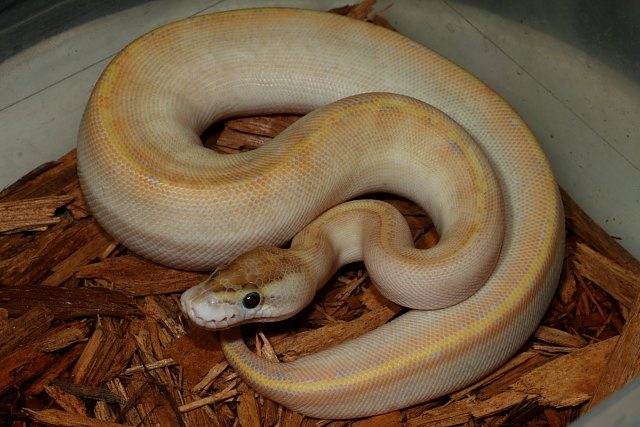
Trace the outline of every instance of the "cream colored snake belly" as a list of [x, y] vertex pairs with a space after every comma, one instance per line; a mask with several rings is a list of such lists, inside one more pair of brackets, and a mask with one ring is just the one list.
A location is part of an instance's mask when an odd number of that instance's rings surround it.
[[[394, 32], [332, 14], [291, 9], [255, 9], [200, 16], [164, 26], [139, 38], [117, 55], [98, 80], [83, 117], [78, 142], [78, 165], [82, 188], [93, 213], [107, 231], [132, 250], [158, 262], [187, 269], [208, 270], [247, 252], [217, 277], [185, 293], [182, 306], [195, 322], [206, 327], [224, 327], [250, 320], [235, 313], [235, 305], [273, 320], [291, 315], [312, 298], [312, 293], [342, 264], [363, 258], [375, 282], [388, 298], [415, 309], [357, 339], [294, 362], [277, 364], [258, 358], [244, 345], [237, 328], [222, 331], [222, 346], [231, 365], [254, 389], [290, 408], [314, 417], [347, 418], [381, 413], [428, 400], [470, 383], [499, 366], [525, 342], [546, 310], [559, 276], [563, 253], [564, 221], [556, 184], [541, 148], [523, 121], [497, 94], [460, 68], [425, 47]], [[326, 105], [293, 125], [272, 143], [248, 153], [225, 157], [201, 146], [199, 135], [214, 121], [234, 115], [310, 111]], [[414, 249], [400, 215], [379, 202], [359, 201], [328, 208], [370, 191], [390, 191], [414, 200], [431, 214], [442, 240], [426, 252]], [[272, 248], [285, 243], [296, 235], [290, 250]], [[295, 286], [303, 281], [312, 292]]]

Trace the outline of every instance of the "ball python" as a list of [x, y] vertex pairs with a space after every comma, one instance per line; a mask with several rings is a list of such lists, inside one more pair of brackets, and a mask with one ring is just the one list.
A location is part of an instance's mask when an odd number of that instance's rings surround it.
[[[387, 412], [438, 397], [475, 381], [501, 365], [528, 339], [548, 306], [561, 272], [564, 238], [563, 212], [554, 178], [541, 147], [524, 122], [494, 91], [453, 63], [420, 44], [389, 30], [337, 15], [307, 10], [264, 8], [197, 16], [167, 25], [141, 36], [118, 53], [98, 79], [83, 116], [78, 137], [78, 173], [86, 201], [103, 228], [134, 252], [165, 265], [203, 271], [225, 264], [210, 279], [182, 295], [183, 310], [200, 326], [223, 329], [220, 342], [231, 367], [258, 392], [290, 408], [316, 418], [352, 418]], [[289, 363], [272, 363], [248, 350], [236, 325], [249, 321], [279, 320], [300, 310], [339, 265], [362, 259], [383, 295], [412, 309], [379, 328], [356, 339]], [[222, 155], [202, 146], [199, 136], [211, 123], [232, 116], [282, 112], [309, 113], [264, 147], [242, 154]], [[391, 192], [415, 201], [432, 216], [441, 240], [433, 249], [416, 250], [401, 215], [381, 202], [350, 199], [372, 191]], [[279, 248], [293, 238], [290, 250]]]

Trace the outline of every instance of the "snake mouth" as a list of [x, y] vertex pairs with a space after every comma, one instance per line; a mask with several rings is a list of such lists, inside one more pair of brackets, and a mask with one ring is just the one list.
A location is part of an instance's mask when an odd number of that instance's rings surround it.
[[241, 320], [238, 311], [230, 304], [216, 301], [213, 296], [206, 297], [200, 294], [201, 290], [195, 287], [185, 291], [181, 297], [181, 307], [183, 312], [198, 326], [206, 329], [215, 330], [225, 329], [238, 324]]
[[214, 321], [201, 318], [197, 315], [192, 315], [190, 312], [189, 317], [196, 325], [202, 328], [210, 330], [218, 330], [227, 329], [235, 325], [229, 320]]

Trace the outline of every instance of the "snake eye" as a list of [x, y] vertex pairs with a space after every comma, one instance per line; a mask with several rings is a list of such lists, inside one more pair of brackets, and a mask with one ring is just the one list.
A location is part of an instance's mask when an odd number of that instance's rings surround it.
[[261, 300], [261, 295], [257, 292], [250, 292], [243, 297], [242, 303], [244, 307], [248, 309], [252, 309], [258, 306]]

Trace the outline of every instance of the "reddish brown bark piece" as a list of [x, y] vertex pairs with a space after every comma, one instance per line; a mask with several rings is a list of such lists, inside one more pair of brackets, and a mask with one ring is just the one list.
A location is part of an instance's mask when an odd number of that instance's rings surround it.
[[640, 274], [640, 263], [614, 239], [610, 236], [578, 206], [563, 189], [561, 193], [565, 211], [565, 218], [568, 226], [571, 230], [599, 252], [610, 258], [617, 263], [636, 274]]
[[367, 332], [385, 323], [394, 316], [402, 309], [398, 306], [392, 305], [388, 306], [384, 305], [364, 314], [351, 322], [338, 322], [316, 329], [299, 333], [295, 335], [280, 339], [273, 344], [276, 353], [284, 355], [282, 361], [292, 361], [302, 356], [320, 351], [350, 340]]
[[238, 406], [237, 408], [239, 425], [249, 427], [260, 427], [262, 424], [258, 409], [258, 405], [253, 391], [249, 390], [241, 394], [238, 400]]
[[[541, 365], [518, 378], [502, 391], [493, 393], [483, 399], [480, 395], [464, 397], [450, 404], [427, 410], [420, 416], [410, 421], [408, 425], [454, 425], [466, 422], [473, 418], [482, 419], [501, 413], [524, 403], [529, 402], [556, 407], [574, 406], [588, 400], [593, 392], [598, 372], [602, 367], [616, 342], [616, 338], [589, 346]], [[588, 365], [593, 368], [591, 371], [584, 368]]]
[[357, 421], [352, 424], [352, 427], [399, 427], [403, 426], [403, 416], [402, 412], [398, 411], [394, 411], [389, 413], [371, 417], [365, 420]]
[[301, 115], [271, 115], [271, 116], [252, 118], [244, 118], [230, 119], [224, 122], [224, 127], [240, 132], [268, 137], [272, 138], [276, 136], [289, 126], [299, 119]]
[[47, 371], [31, 384], [25, 392], [28, 395], [36, 395], [41, 393], [44, 387], [53, 381], [73, 363], [76, 361], [81, 354], [84, 348], [84, 344], [77, 344], [63, 354], [58, 360], [48, 367]]
[[29, 342], [37, 338], [49, 329], [50, 324], [53, 319], [53, 313], [44, 306], [34, 306], [32, 309], [26, 312], [21, 316], [11, 321], [4, 327], [0, 329], [0, 359], [20, 346]]
[[0, 192], [0, 200], [5, 202], [57, 195], [63, 194], [65, 189], [70, 186], [77, 185], [76, 162], [76, 150], [74, 149], [56, 161], [49, 162], [40, 166], [18, 181], [9, 187]]
[[69, 412], [86, 416], [87, 414], [87, 407], [83, 400], [76, 396], [67, 392], [56, 385], [48, 385], [43, 389], [49, 397], [60, 407], [64, 410]]
[[585, 244], [577, 242], [576, 247], [574, 264], [577, 270], [581, 275], [595, 283], [627, 307], [630, 308], [637, 295], [640, 295], [640, 273], [636, 273], [623, 267], [606, 256], [601, 254]]
[[381, 13], [392, 6], [391, 4], [380, 10], [374, 12], [375, 0], [364, 0], [362, 2], [352, 5], [331, 9], [330, 12], [348, 16], [354, 19], [363, 20], [367, 21], [379, 26], [395, 31], [388, 21], [381, 16]]
[[53, 314], [56, 319], [66, 319], [84, 316], [106, 315], [119, 316], [133, 316], [141, 314], [133, 299], [121, 293], [101, 288], [55, 288], [35, 286], [0, 286], [0, 307], [8, 309], [10, 316], [19, 316], [38, 305], [46, 306]]
[[27, 409], [25, 409], [25, 412], [33, 421], [47, 425], [66, 427], [128, 427], [127, 425], [113, 422], [100, 420], [79, 414], [64, 411], [56, 409], [49, 409], [38, 411]]
[[565, 332], [558, 329], [548, 327], [544, 326], [540, 326], [534, 335], [537, 339], [561, 346], [579, 348], [585, 346], [587, 343], [582, 337]]
[[37, 344], [31, 344], [33, 345], [21, 347], [0, 360], [0, 394], [21, 383], [28, 380], [44, 371], [56, 361], [55, 355], [43, 352], [39, 349]]
[[[539, 395], [540, 402], [546, 406], [561, 407], [576, 406], [590, 399], [593, 394], [600, 373], [604, 367], [618, 339], [616, 336], [608, 340], [588, 346], [571, 353], [555, 359], [525, 374], [512, 385], [512, 389], [525, 393]], [[589, 369], [584, 368], [589, 365]]]
[[135, 341], [131, 335], [125, 335], [126, 328], [118, 325], [110, 319], [106, 318], [103, 325], [96, 327], [74, 367], [71, 376], [75, 384], [82, 384], [92, 386], [98, 385], [101, 381], [112, 378], [121, 372], [128, 364], [136, 348]]
[[79, 268], [76, 277], [81, 278], [103, 279], [109, 281], [114, 289], [121, 291], [129, 295], [138, 296], [154, 295], [181, 292], [200, 283], [209, 276], [205, 273], [189, 272], [170, 268], [159, 265], [134, 255], [129, 255], [106, 259], [101, 262], [87, 265]]
[[[69, 219], [65, 219], [47, 232], [28, 237], [22, 241], [11, 241], [11, 250], [7, 250], [4, 254], [6, 258], [0, 253], [0, 284], [12, 286], [33, 285], [46, 275], [52, 268], [70, 255], [80, 246], [85, 244], [96, 236], [101, 230], [95, 222], [86, 220], [73, 222]], [[1, 248], [0, 252], [5, 252]]]
[[69, 324], [64, 324], [54, 328], [41, 335], [41, 339], [32, 341], [9, 352], [0, 360], [0, 395], [10, 388], [23, 382], [39, 374], [47, 369], [56, 362], [56, 355], [47, 351], [46, 343], [50, 341], [55, 341], [61, 339], [59, 335], [65, 335], [68, 328], [76, 328], [82, 330], [86, 335], [87, 329], [83, 322], [74, 322]]
[[589, 405], [590, 408], [594, 407], [608, 396], [623, 386], [635, 377], [640, 375], [640, 296], [638, 296], [632, 308], [630, 316], [625, 326], [622, 334], [606, 366], [603, 370], [593, 397]]
[[53, 273], [48, 276], [42, 281], [42, 285], [51, 286], [58, 286], [75, 274], [79, 268], [87, 264], [91, 260], [105, 256], [117, 245], [116, 241], [104, 231], [101, 231], [92, 239], [58, 264], [52, 267]]
[[67, 195], [53, 196], [16, 201], [0, 202], [0, 233], [15, 233], [27, 231], [44, 231], [51, 225], [56, 224], [60, 222], [60, 217], [54, 215], [56, 210], [70, 202], [73, 198]]
[[205, 138], [204, 145], [226, 153], [232, 153], [254, 149], [263, 145], [269, 141], [287, 127], [301, 117], [301, 115], [270, 115], [270, 116], [246, 118], [246, 117], [229, 119], [214, 127], [213, 131]]
[[224, 358], [216, 333], [197, 328], [194, 328], [182, 337], [174, 341], [172, 345], [165, 351], [165, 355], [174, 359], [184, 370], [184, 379], [186, 383], [190, 388], [197, 384], [208, 372], [215, 364], [223, 360]]
[[58, 388], [72, 395], [93, 400], [98, 400], [110, 403], [124, 403], [125, 399], [118, 395], [103, 388], [99, 387], [91, 386], [80, 384], [67, 383], [59, 381], [57, 381], [53, 384]]

